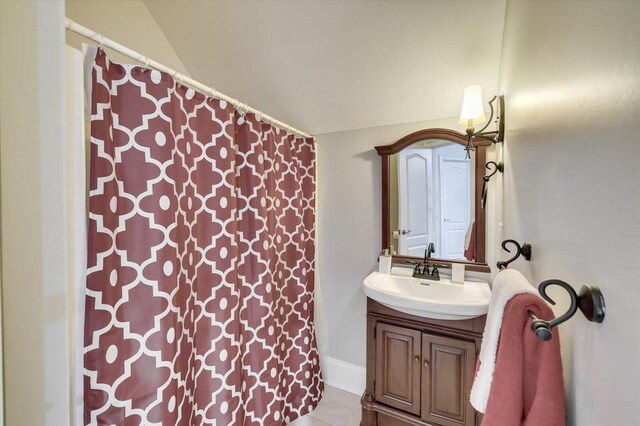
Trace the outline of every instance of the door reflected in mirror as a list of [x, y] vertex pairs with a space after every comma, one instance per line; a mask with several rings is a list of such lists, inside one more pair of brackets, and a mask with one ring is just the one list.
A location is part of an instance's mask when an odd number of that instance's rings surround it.
[[397, 255], [423, 257], [428, 244], [433, 242], [436, 249], [433, 258], [456, 260], [473, 260], [474, 255], [472, 229], [474, 215], [475, 185], [475, 152], [471, 151], [471, 159], [467, 158], [467, 153], [460, 144], [445, 140], [431, 140], [419, 141], [389, 156], [389, 192], [390, 243], [397, 248]]

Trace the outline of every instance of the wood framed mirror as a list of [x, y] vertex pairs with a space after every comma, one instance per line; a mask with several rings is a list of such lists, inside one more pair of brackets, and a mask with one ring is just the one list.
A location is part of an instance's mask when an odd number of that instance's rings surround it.
[[423, 259], [425, 250], [430, 243], [434, 243], [436, 251], [432, 256], [432, 261], [439, 264], [464, 263], [469, 271], [491, 272], [485, 258], [485, 213], [481, 205], [483, 180], [486, 170], [486, 148], [493, 143], [488, 139], [474, 138], [469, 158], [465, 149], [468, 140], [466, 135], [449, 129], [432, 128], [414, 132], [389, 145], [375, 147], [382, 160], [382, 249], [389, 249], [393, 246], [397, 254], [393, 256], [393, 263], [405, 263]]

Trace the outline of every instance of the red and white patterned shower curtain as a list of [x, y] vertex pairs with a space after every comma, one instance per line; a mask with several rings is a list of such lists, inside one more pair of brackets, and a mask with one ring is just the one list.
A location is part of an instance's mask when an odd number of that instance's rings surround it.
[[85, 424], [232, 425], [281, 425], [309, 412], [317, 404], [323, 389], [313, 323], [315, 190], [315, 147], [312, 139], [299, 139], [257, 119], [253, 114], [241, 114], [226, 102], [208, 98], [175, 82], [169, 75], [144, 68], [114, 64], [99, 50], [93, 70], [91, 137], [89, 248], [85, 332]]

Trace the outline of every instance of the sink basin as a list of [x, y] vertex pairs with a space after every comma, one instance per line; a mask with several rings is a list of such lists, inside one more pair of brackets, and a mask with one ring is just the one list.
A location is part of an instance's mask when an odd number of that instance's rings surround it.
[[395, 276], [372, 271], [365, 279], [363, 283], [363, 290], [368, 297], [390, 308], [409, 314], [427, 318], [453, 320], [469, 319], [487, 314], [491, 291], [488, 283], [477, 280], [465, 281], [464, 285], [451, 283], [450, 279], [442, 277], [439, 282], [434, 280]]

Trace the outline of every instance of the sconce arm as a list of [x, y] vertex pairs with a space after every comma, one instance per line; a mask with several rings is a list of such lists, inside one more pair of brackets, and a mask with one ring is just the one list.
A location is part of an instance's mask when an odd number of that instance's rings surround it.
[[[484, 136], [485, 134], [483, 133], [484, 131], [492, 122], [494, 114], [494, 110], [493, 103], [497, 98], [497, 96], [495, 96], [487, 103], [489, 103], [490, 109], [491, 110], [490, 117], [485, 126], [478, 131], [474, 133], [474, 136]], [[489, 133], [498, 133], [496, 132], [486, 132]]]
[[[488, 139], [492, 139], [494, 143], [501, 142], [504, 140], [504, 96], [494, 96], [489, 102], [491, 112], [490, 117], [485, 126], [478, 131], [473, 133], [470, 137], [483, 137]], [[498, 101], [498, 113], [497, 117], [498, 123], [498, 130], [494, 131], [489, 131], [485, 132], [488, 126], [492, 124], [493, 119], [495, 111], [493, 104], [497, 99]]]

